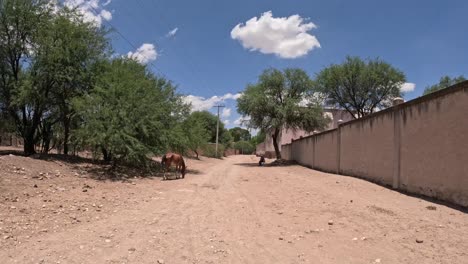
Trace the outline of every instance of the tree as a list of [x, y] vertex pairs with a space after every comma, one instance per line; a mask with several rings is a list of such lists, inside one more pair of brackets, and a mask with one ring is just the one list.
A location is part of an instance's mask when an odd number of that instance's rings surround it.
[[431, 86], [426, 87], [424, 91], [423, 95], [426, 95], [437, 91], [443, 89], [447, 88], [461, 82], [466, 81], [465, 77], [462, 75], [458, 76], [460, 77], [456, 77], [452, 78], [448, 76], [444, 76], [440, 79], [439, 83]]
[[35, 86], [44, 86], [50, 88], [50, 104], [49, 119], [46, 126], [49, 128], [56, 123], [60, 122], [63, 133], [63, 150], [64, 154], [68, 154], [69, 148], [69, 142], [71, 127], [75, 113], [71, 103], [74, 98], [81, 96], [92, 88], [101, 69], [100, 64], [107, 57], [108, 43], [105, 37], [105, 31], [91, 23], [83, 22], [82, 16], [67, 8], [63, 8], [58, 10], [49, 24], [45, 33], [38, 37], [37, 50], [36, 55], [32, 63], [31, 72], [34, 78]]
[[229, 130], [233, 138], [234, 143], [242, 140], [243, 141], [249, 141], [251, 138], [250, 132], [246, 129], [244, 129], [240, 127], [236, 127]]
[[207, 126], [205, 123], [206, 120], [202, 120], [201, 115], [196, 114], [196, 112], [190, 115], [183, 123], [183, 127], [187, 139], [186, 143], [187, 147], [195, 153], [198, 160], [199, 156], [199, 149], [205, 145], [209, 141], [210, 137], [210, 132], [207, 128]]
[[163, 153], [168, 149], [176, 147], [180, 144], [182, 132], [173, 130], [177, 127], [178, 120], [182, 120], [187, 113], [188, 107], [182, 103], [181, 97], [175, 93], [175, 88], [172, 83], [162, 78], [157, 77], [147, 71], [147, 67], [135, 61], [127, 59], [116, 59], [111, 61], [90, 94], [75, 100], [74, 105], [81, 120], [80, 128], [74, 133], [81, 145], [93, 148], [95, 153], [101, 151], [105, 160], [110, 161], [115, 165], [122, 162], [138, 165], [148, 164], [150, 156]]
[[234, 143], [234, 149], [238, 150], [241, 154], [251, 154], [255, 151], [255, 147], [248, 141], [239, 141]]
[[[199, 123], [203, 124], [204, 128], [208, 131], [209, 131], [209, 142], [214, 143], [216, 142], [216, 128], [218, 120], [217, 121], [217, 116], [207, 111], [196, 111], [191, 114], [192, 118], [198, 120]], [[230, 138], [230, 135], [227, 135], [228, 131], [229, 130], [226, 130], [223, 123], [219, 121], [219, 142], [226, 143], [227, 143]]]
[[266, 134], [263, 130], [259, 130], [261, 131], [258, 131], [257, 135], [253, 136], [250, 141], [251, 144], [255, 147], [259, 144], [264, 142], [266, 138]]
[[[28, 68], [36, 51], [36, 44], [39, 37], [47, 32], [47, 26], [51, 18], [51, 12], [49, 1], [45, 0], [5, 0], [0, 3], [0, 93], [1, 91], [0, 104], [4, 110], [8, 113], [14, 121], [17, 130], [24, 140], [24, 152], [26, 156], [35, 153], [36, 133], [41, 121], [42, 115], [46, 110], [47, 98], [50, 90], [50, 86], [32, 87], [33, 83]], [[35, 91], [31, 94], [29, 91]]]
[[324, 128], [329, 121], [323, 114], [323, 110], [321, 106], [314, 98], [315, 91], [311, 80], [307, 74], [301, 69], [287, 69], [283, 71], [274, 69], [270, 69], [265, 71], [261, 74], [257, 83], [248, 85], [242, 95], [237, 101], [237, 109], [244, 117], [248, 116], [246, 123], [250, 128], [258, 128], [272, 133], [273, 143], [275, 150], [277, 159], [281, 159], [281, 154], [278, 145], [280, 133], [283, 128], [290, 129], [303, 129], [307, 131], [311, 131]]
[[405, 75], [399, 70], [393, 67], [389, 64], [379, 59], [369, 60], [363, 60], [357, 57], [347, 57], [344, 63], [340, 65], [332, 65], [322, 70], [316, 77], [316, 86], [319, 93], [324, 96], [326, 105], [344, 109], [348, 112], [355, 118], [359, 118], [370, 114], [379, 109], [383, 109], [392, 105], [392, 99], [401, 96], [400, 89], [405, 81]]

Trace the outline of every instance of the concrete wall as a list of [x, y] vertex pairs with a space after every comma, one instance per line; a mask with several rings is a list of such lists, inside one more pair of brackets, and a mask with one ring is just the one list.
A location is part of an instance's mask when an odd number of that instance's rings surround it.
[[[313, 135], [313, 132], [307, 132], [301, 129], [289, 129], [283, 128], [280, 136], [278, 140], [279, 144], [279, 150], [282, 151], [282, 145], [290, 144], [294, 140], [307, 137]], [[345, 122], [354, 119], [352, 115], [346, 111], [338, 109], [324, 109], [324, 115], [330, 118], [330, 121], [328, 125], [325, 129], [325, 131], [334, 129], [338, 127], [338, 121], [341, 120]], [[263, 152], [266, 153], [272, 153], [275, 157], [273, 142], [272, 137], [272, 133], [267, 133], [266, 138], [264, 142], [265, 143]], [[316, 133], [319, 131], [315, 131]]]
[[337, 154], [338, 156], [338, 129], [333, 130], [318, 134], [312, 138], [315, 140], [314, 151], [314, 162], [313, 167], [320, 170], [330, 172], [337, 173], [338, 171]]
[[399, 174], [400, 188], [409, 192], [418, 193], [468, 206], [468, 83], [464, 84], [464, 89], [449, 93], [444, 93], [439, 96], [435, 96], [429, 100], [411, 104], [401, 108], [400, 129], [401, 146], [400, 151], [400, 169]]
[[283, 146], [288, 152], [283, 158], [294, 160], [301, 164], [318, 169], [362, 178], [385, 185], [390, 185], [397, 189], [432, 197], [468, 207], [468, 81], [454, 86], [384, 110], [357, 120], [350, 121], [339, 125], [338, 129], [295, 140], [291, 144]]
[[340, 128], [341, 143], [340, 148], [340, 172], [345, 175], [356, 176], [388, 185], [392, 185], [393, 181], [393, 165], [394, 143], [394, 115], [393, 111], [389, 111], [374, 117], [350, 122], [343, 124]]
[[[314, 145], [315, 141], [314, 137], [307, 137], [297, 141], [293, 141], [291, 154], [292, 158], [300, 164], [310, 167], [314, 167]], [[301, 143], [296, 143], [299, 142]]]
[[283, 145], [282, 148], [281, 154], [283, 159], [288, 160], [292, 160], [291, 151], [292, 153], [292, 144], [285, 144], [287, 145]]

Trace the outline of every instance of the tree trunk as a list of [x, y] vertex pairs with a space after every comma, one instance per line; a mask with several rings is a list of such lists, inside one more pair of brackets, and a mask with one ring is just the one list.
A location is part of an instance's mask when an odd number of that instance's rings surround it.
[[277, 140], [280, 132], [279, 129], [275, 129], [274, 134], [272, 135], [274, 150], [275, 148], [276, 158], [278, 160], [282, 159]]
[[70, 119], [65, 116], [63, 120], [64, 132], [64, 143], [63, 141], [64, 153], [66, 155], [68, 155], [69, 149], [68, 150], [68, 145], [70, 125]]
[[24, 155], [26, 156], [30, 156], [36, 153], [35, 148], [34, 136], [34, 132], [31, 133], [29, 130], [28, 132], [24, 137]]
[[199, 156], [198, 151], [194, 150], [196, 151], [194, 151], [196, 155], [196, 159], [199, 159]]
[[105, 162], [110, 162], [112, 159], [112, 154], [103, 147], [101, 149], [103, 154], [103, 158]]

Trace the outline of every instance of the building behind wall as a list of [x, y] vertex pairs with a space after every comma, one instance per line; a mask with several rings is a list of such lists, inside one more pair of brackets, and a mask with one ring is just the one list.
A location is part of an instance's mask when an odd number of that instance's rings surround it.
[[[335, 109], [324, 109], [324, 114], [331, 119], [328, 125], [325, 129], [320, 131], [308, 132], [304, 130], [300, 129], [289, 129], [283, 128], [278, 139], [278, 146], [281, 152], [281, 146], [290, 143], [294, 140], [304, 137], [309, 136], [315, 133], [333, 129], [338, 127], [338, 121], [341, 120], [345, 122], [355, 119], [350, 113], [345, 110]], [[267, 133], [267, 134], [264, 142], [257, 145], [256, 150], [256, 155], [263, 155], [267, 158], [275, 158], [276, 156], [273, 143], [272, 132]]]

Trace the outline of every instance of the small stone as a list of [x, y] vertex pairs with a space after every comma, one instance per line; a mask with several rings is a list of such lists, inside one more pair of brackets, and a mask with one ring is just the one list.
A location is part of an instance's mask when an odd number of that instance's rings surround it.
[[38, 188], [37, 184], [34, 184], [33, 188], [34, 186], [34, 188]]
[[416, 239], [416, 242], [418, 243], [422, 243], [425, 242], [421, 239]]
[[157, 262], [159, 264], [164, 264], [165, 263], [164, 260], [160, 259], [158, 259]]
[[85, 246], [81, 245], [79, 247], [81, 250], [85, 248], [83, 247]]
[[333, 225], [334, 223], [334, 221], [333, 220], [329, 220], [328, 223], [328, 225]]
[[362, 242], [363, 241], [367, 240], [367, 238], [365, 237], [361, 237]]
[[10, 209], [16, 209], [16, 207], [15, 206], [11, 206]]
[[351, 240], [356, 241], [359, 239], [356, 237]]
[[83, 189], [82, 192], [87, 192], [88, 190], [87, 189]]
[[106, 243], [110, 243], [112, 241], [110, 239], [106, 239], [105, 241]]
[[280, 240], [284, 240], [284, 238], [282, 237], [277, 238]]
[[7, 235], [2, 238], [5, 240], [6, 240], [12, 237], [8, 235]]
[[350, 203], [353, 203], [353, 200], [350, 200]]
[[375, 263], [380, 263], [381, 261], [381, 259], [377, 259], [376, 258]]
[[136, 248], [132, 248], [134, 247], [130, 248], [129, 247], [128, 251], [133, 252], [137, 251], [136, 250]]

